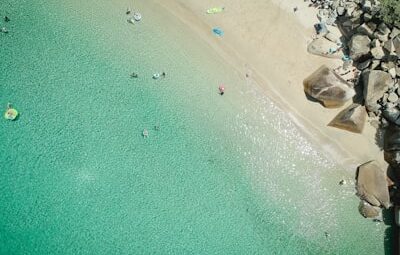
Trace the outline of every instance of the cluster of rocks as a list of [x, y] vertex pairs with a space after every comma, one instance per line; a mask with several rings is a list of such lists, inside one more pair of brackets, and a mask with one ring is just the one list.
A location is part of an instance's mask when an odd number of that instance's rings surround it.
[[[388, 179], [385, 173], [376, 162], [371, 161], [359, 166], [357, 174], [357, 193], [361, 199], [360, 212], [366, 217], [377, 217], [381, 207], [389, 208], [390, 204], [388, 185], [398, 186], [400, 182], [400, 55], [400, 28], [394, 25], [385, 24], [380, 17], [380, 3], [376, 0], [322, 0], [311, 3], [319, 9], [318, 16], [321, 23], [337, 27], [341, 33], [340, 42], [343, 61], [355, 76], [353, 80], [345, 79], [341, 75], [325, 66], [321, 67], [304, 80], [304, 89], [307, 95], [315, 99], [328, 108], [340, 107], [352, 99], [353, 104], [341, 111], [328, 125], [358, 133], [362, 132], [367, 117], [378, 121], [379, 127], [386, 130], [384, 138], [384, 158], [388, 162], [391, 174]], [[392, 202], [400, 204], [400, 200], [396, 201]]]

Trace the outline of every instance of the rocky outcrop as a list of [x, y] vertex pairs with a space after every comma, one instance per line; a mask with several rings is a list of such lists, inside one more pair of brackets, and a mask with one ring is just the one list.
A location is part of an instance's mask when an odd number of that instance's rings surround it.
[[337, 74], [324, 65], [323, 65], [303, 81], [304, 91], [310, 96], [315, 99], [323, 103], [324, 106], [328, 108], [334, 108], [342, 106], [345, 103], [352, 98], [355, 94], [354, 88]]
[[[360, 166], [357, 171], [357, 193], [362, 200], [359, 207], [359, 211], [364, 217], [375, 218], [379, 216], [381, 206], [386, 208], [390, 205], [388, 185], [395, 185], [400, 188], [400, 22], [396, 20], [395, 24], [385, 24], [382, 19], [380, 1], [376, 0], [313, 0], [311, 5], [318, 7], [318, 17], [321, 23], [339, 27], [343, 40], [338, 43], [334, 37], [331, 41], [341, 46], [333, 52], [337, 55], [339, 50], [343, 53], [343, 64], [334, 69], [344, 79], [353, 85], [357, 92], [354, 100], [365, 106], [353, 104], [340, 112], [328, 125], [355, 132], [361, 132], [365, 121], [366, 112], [371, 119], [370, 123], [377, 129], [376, 140], [377, 144], [381, 145], [382, 134], [384, 134], [384, 158], [389, 164], [390, 174], [386, 178], [386, 173], [380, 169], [376, 162], [370, 161]], [[320, 86], [306, 86], [310, 81], [304, 83], [305, 87], [313, 97], [318, 99], [319, 95], [329, 90], [324, 88], [318, 80], [312, 80], [312, 84], [319, 84]], [[391, 189], [392, 201], [396, 206], [400, 206], [400, 189]], [[346, 89], [337, 90], [329, 95], [341, 95], [345, 94]], [[324, 76], [316, 74], [313, 79], [320, 78], [322, 82], [326, 83]], [[325, 34], [329, 35], [329, 28]]]
[[390, 200], [389, 195], [386, 178], [386, 175], [382, 169], [378, 165], [375, 161], [372, 161], [365, 163], [358, 168], [356, 190], [357, 188], [357, 195], [363, 200], [374, 206], [382, 206], [389, 209], [390, 204]]
[[349, 42], [350, 56], [352, 59], [356, 61], [360, 59], [364, 58], [370, 54], [370, 45], [371, 41], [369, 37], [366, 35], [358, 34], [354, 34], [351, 38]]
[[370, 111], [375, 112], [381, 108], [377, 101], [381, 98], [384, 92], [388, 90], [389, 86], [393, 85], [393, 81], [390, 75], [386, 72], [378, 70], [369, 70], [362, 73], [362, 79], [364, 88], [363, 92], [366, 108]]
[[367, 115], [367, 113], [365, 107], [359, 104], [354, 103], [345, 109], [340, 112], [328, 125], [329, 126], [335, 127], [352, 132], [357, 133], [361, 133], [363, 130], [365, 123]]

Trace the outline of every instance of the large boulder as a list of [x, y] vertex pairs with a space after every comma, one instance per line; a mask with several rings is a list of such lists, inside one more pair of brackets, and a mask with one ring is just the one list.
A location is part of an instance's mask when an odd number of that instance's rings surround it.
[[328, 108], [333, 108], [340, 107], [355, 95], [355, 91], [352, 85], [348, 83], [337, 74], [324, 65], [323, 65], [305, 79], [303, 83], [305, 92], [310, 96], [314, 98], [323, 103], [324, 106]]
[[328, 125], [334, 127], [335, 127], [352, 132], [357, 133], [361, 133], [363, 130], [365, 124], [367, 113], [365, 107], [359, 104], [354, 103], [348, 107], [340, 112]]
[[366, 35], [358, 34], [354, 34], [351, 38], [349, 42], [350, 53], [350, 57], [354, 60], [356, 61], [364, 57], [369, 55], [370, 49], [370, 45], [371, 41], [369, 37]]
[[360, 201], [359, 207], [359, 211], [362, 216], [366, 218], [379, 218], [379, 217], [381, 214], [381, 210], [379, 207], [373, 206], [368, 203], [364, 201]]
[[[341, 59], [343, 56], [343, 52], [338, 49], [339, 47], [336, 43], [331, 41], [324, 37], [321, 37], [314, 40], [308, 44], [307, 51], [311, 54], [312, 54], [329, 58], [334, 58]], [[327, 36], [334, 41], [335, 39], [330, 37], [331, 35]]]
[[383, 95], [385, 91], [387, 91], [388, 87], [393, 85], [394, 82], [389, 73], [383, 71], [377, 70], [369, 70], [362, 73], [362, 79], [364, 88], [363, 93], [365, 101], [365, 105], [368, 110], [373, 111], [372, 109], [376, 109], [378, 105], [377, 102]]
[[374, 206], [382, 206], [388, 209], [390, 205], [390, 201], [386, 176], [384, 172], [378, 165], [375, 161], [370, 161], [365, 163], [358, 167], [357, 172], [357, 183], [356, 187], [357, 191], [357, 195], [362, 199]]

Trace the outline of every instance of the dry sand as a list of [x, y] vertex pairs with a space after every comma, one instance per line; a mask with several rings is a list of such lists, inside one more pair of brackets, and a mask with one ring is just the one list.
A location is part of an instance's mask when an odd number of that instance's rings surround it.
[[[317, 22], [316, 9], [308, 7], [308, 3], [300, 0], [254, 0], [250, 1], [236, 0], [201, 0], [154, 0], [160, 4], [188, 26], [203, 40], [211, 46], [224, 59], [242, 74], [251, 73], [251, 77], [278, 106], [288, 112], [291, 117], [320, 149], [325, 154], [343, 166], [352, 171], [360, 164], [373, 159], [378, 161], [385, 170], [387, 166], [383, 159], [383, 153], [375, 141], [376, 129], [367, 121], [363, 134], [356, 134], [326, 126], [341, 109], [327, 109], [317, 103], [308, 101], [303, 91], [303, 80], [322, 64], [332, 67], [339, 66], [340, 61], [311, 55], [306, 51], [307, 45], [314, 33], [313, 24]], [[216, 6], [225, 6], [224, 13], [211, 15], [205, 14], [207, 9]], [[221, 38], [217, 38], [211, 34], [211, 29], [216, 26], [221, 27], [226, 34]], [[292, 11], [297, 6], [298, 12]]]

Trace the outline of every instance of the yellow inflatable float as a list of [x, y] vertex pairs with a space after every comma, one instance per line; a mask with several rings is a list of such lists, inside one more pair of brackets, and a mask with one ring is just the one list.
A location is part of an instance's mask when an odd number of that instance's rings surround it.
[[6, 112], [4, 114], [4, 118], [8, 120], [14, 120], [16, 119], [18, 115], [18, 111], [10, 106], [12, 105], [10, 104], [8, 104]]

